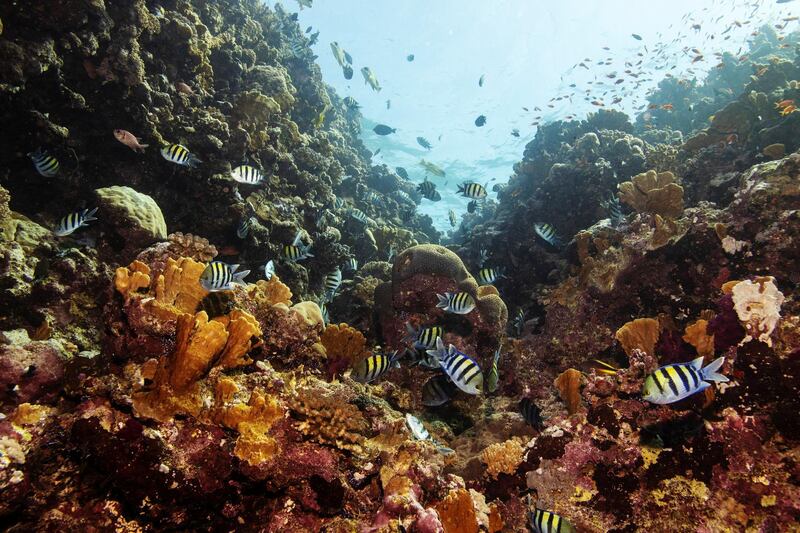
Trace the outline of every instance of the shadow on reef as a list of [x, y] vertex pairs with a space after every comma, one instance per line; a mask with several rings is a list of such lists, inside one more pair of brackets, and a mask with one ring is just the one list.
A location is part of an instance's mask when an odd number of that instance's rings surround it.
[[[383, 166], [374, 166], [359, 139], [359, 115], [325, 85], [295, 16], [255, 1], [168, 1], [163, 8], [137, 0], [127, 3], [71, 1], [0, 5], [0, 113], [4, 119], [0, 173], [0, 522], [7, 530], [164, 530], [359, 531], [474, 532], [527, 531], [531, 501], [585, 531], [779, 531], [800, 520], [800, 333], [800, 186], [797, 117], [783, 102], [799, 96], [797, 53], [765, 28], [746, 60], [726, 56], [703, 84], [666, 78], [649, 100], [657, 107], [632, 121], [619, 112], [601, 111], [582, 121], [558, 122], [541, 127], [497, 201], [466, 217], [450, 245], [442, 246], [429, 218], [417, 214], [414, 186]], [[665, 404], [644, 390], [657, 375], [664, 391], [691, 387], [690, 376], [659, 366], [720, 359], [724, 381]], [[251, 271], [243, 283], [209, 294], [204, 271], [216, 259]], [[53, 230], [66, 213], [97, 207], [97, 219], [68, 236]], [[174, 165], [158, 153], [163, 144], [179, 143], [204, 162], [195, 169]], [[436, 331], [458, 369], [430, 361], [425, 331]], [[438, 294], [460, 292], [475, 308], [460, 316], [437, 307]], [[245, 163], [262, 170], [263, 184], [233, 180], [231, 168]], [[152, 146], [141, 153], [112, 137], [123, 128]], [[479, 284], [481, 266], [503, 267], [505, 275], [493, 284]], [[59, 161], [59, 173], [47, 177], [48, 156], [28, 158], [40, 146]], [[284, 260], [310, 245], [313, 258]], [[560, 244], [537, 224], [550, 224], [561, 238]]]

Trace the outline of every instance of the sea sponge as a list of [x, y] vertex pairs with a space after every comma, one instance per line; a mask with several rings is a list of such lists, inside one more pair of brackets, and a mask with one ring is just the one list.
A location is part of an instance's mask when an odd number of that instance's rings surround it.
[[686, 327], [683, 339], [694, 347], [699, 355], [707, 359], [714, 355], [715, 350], [714, 345], [714, 335], [707, 334], [708, 321], [704, 319], [700, 319]]
[[659, 324], [656, 319], [648, 318], [641, 318], [629, 322], [620, 327], [615, 334], [615, 338], [619, 341], [627, 355], [630, 356], [633, 349], [639, 349], [648, 355], [654, 355], [655, 345], [659, 336]]
[[126, 186], [113, 186], [98, 189], [94, 191], [100, 212], [100, 217], [104, 224], [114, 228], [114, 231], [124, 239], [126, 245], [133, 248], [139, 248], [167, 238], [167, 227], [161, 210], [153, 198]]
[[630, 181], [619, 184], [619, 199], [641, 213], [647, 213], [656, 214], [666, 218], [677, 218], [683, 213], [683, 188], [675, 182], [675, 175], [671, 172], [664, 172], [658, 173], [654, 170], [650, 170], [644, 173], [634, 176]]
[[229, 334], [222, 321], [209, 321], [206, 313], [202, 311], [196, 315], [184, 314], [178, 316], [176, 346], [175, 351], [168, 364], [169, 378], [169, 384], [174, 390], [179, 392], [183, 391], [190, 385], [197, 381], [208, 372], [216, 355], [222, 351], [226, 344]]
[[225, 369], [248, 365], [253, 361], [245, 355], [253, 349], [252, 338], [261, 336], [262, 332], [258, 322], [253, 316], [246, 312], [235, 309], [227, 316], [223, 316], [213, 319], [224, 324], [229, 334], [224, 348], [217, 358], [215, 365]]
[[439, 515], [445, 533], [478, 533], [479, 529], [477, 516], [472, 499], [469, 492], [465, 489], [459, 488], [450, 491], [443, 500], [436, 505], [436, 510]]
[[488, 466], [486, 470], [488, 475], [495, 479], [500, 473], [513, 474], [522, 462], [525, 454], [525, 448], [518, 438], [513, 438], [506, 441], [490, 445], [481, 452], [481, 461]]
[[151, 293], [154, 293], [156, 305], [163, 308], [185, 313], [194, 313], [201, 301], [208, 293], [199, 283], [200, 277], [206, 266], [189, 258], [182, 258], [177, 261], [169, 257], [164, 270], [151, 287]]
[[771, 346], [771, 334], [780, 318], [780, 309], [785, 297], [774, 283], [774, 278], [770, 276], [756, 278], [754, 281], [746, 280], [733, 286], [732, 292], [734, 308], [746, 332], [746, 336], [739, 344], [742, 345], [754, 339], [760, 340]]
[[328, 361], [328, 372], [330, 378], [341, 373], [369, 355], [369, 351], [366, 347], [366, 339], [360, 331], [342, 322], [338, 325], [332, 324], [328, 325], [320, 338], [320, 342], [325, 349]]
[[565, 371], [558, 376], [555, 381], [555, 385], [559, 392], [560, 397], [566, 404], [568, 413], [571, 415], [577, 412], [580, 407], [581, 399], [580, 390], [583, 378], [581, 372], [575, 369], [571, 368]]

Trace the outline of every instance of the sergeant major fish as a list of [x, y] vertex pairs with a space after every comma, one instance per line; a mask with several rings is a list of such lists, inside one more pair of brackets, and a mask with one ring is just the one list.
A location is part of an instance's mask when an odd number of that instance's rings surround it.
[[94, 208], [92, 209], [86, 209], [68, 214], [61, 219], [53, 232], [56, 236], [61, 237], [70, 235], [79, 228], [87, 225], [88, 222], [98, 220], [94, 216], [98, 209]]
[[436, 407], [444, 404], [450, 401], [455, 392], [455, 388], [449, 378], [445, 375], [441, 373], [428, 379], [423, 386], [422, 391], [422, 404], [428, 407]]
[[443, 294], [437, 294], [439, 301], [436, 307], [442, 309], [446, 312], [457, 314], [469, 314], [476, 306], [475, 301], [469, 293], [465, 292], [457, 292], [455, 293], [447, 292]]
[[486, 388], [487, 392], [492, 393], [496, 391], [498, 386], [499, 378], [499, 369], [498, 367], [501, 354], [501, 348], [497, 348], [493, 357], [492, 365], [486, 377]]
[[456, 213], [451, 209], [448, 214], [449, 220], [451, 227], [455, 228], [457, 224], [457, 220]]
[[332, 299], [338, 290], [341, 285], [342, 281], [342, 273], [338, 267], [328, 274], [325, 279], [324, 282], [325, 293], [328, 300]]
[[480, 394], [483, 389], [484, 381], [483, 374], [477, 362], [472, 358], [456, 349], [451, 343], [447, 348], [440, 337], [437, 340], [437, 346], [435, 350], [429, 350], [428, 353], [438, 358], [442, 368], [452, 381], [459, 389], [468, 394], [475, 395]]
[[557, 247], [561, 244], [561, 241], [555, 230], [551, 224], [545, 223], [535, 223], [534, 226], [534, 230], [536, 234], [546, 242], [552, 246]]
[[433, 349], [436, 345], [436, 340], [444, 335], [444, 328], [441, 326], [428, 326], [415, 329], [408, 323], [406, 323], [406, 329], [409, 335], [406, 338], [407, 341], [412, 342], [415, 348]]
[[416, 140], [419, 145], [427, 150], [431, 150], [432, 146], [428, 140], [425, 138], [420, 136], [416, 138]]
[[196, 157], [185, 147], [179, 144], [171, 144], [163, 147], [160, 152], [163, 158], [173, 163], [183, 166], [187, 166], [191, 168], [197, 167], [202, 161]]
[[417, 191], [421, 193], [423, 197], [429, 200], [436, 202], [441, 200], [441, 196], [436, 189], [436, 185], [426, 180], [417, 186]]
[[478, 282], [482, 285], [491, 285], [501, 277], [503, 277], [501, 269], [497, 268], [488, 267], [484, 267], [479, 270], [477, 277]]
[[398, 353], [395, 351], [388, 355], [380, 352], [373, 353], [356, 364], [351, 372], [351, 378], [360, 383], [369, 383], [379, 378], [391, 368], [399, 368]]
[[529, 514], [530, 523], [535, 533], [577, 533], [575, 527], [567, 520], [552, 512], [537, 508]]
[[237, 272], [239, 264], [229, 265], [226, 263], [218, 261], [213, 261], [207, 265], [200, 277], [200, 285], [207, 291], [212, 292], [232, 290], [235, 284], [245, 285], [243, 279], [249, 274], [249, 270]]
[[457, 194], [462, 194], [464, 197], [477, 200], [486, 198], [488, 193], [484, 186], [474, 182], [465, 182], [458, 186]]
[[291, 262], [297, 262], [313, 256], [310, 252], [311, 245], [304, 245], [301, 239], [301, 232], [298, 232], [292, 243], [283, 247], [282, 254], [283, 258]]
[[702, 391], [711, 386], [709, 381], [720, 382], [725, 382], [729, 381], [727, 377], [717, 372], [726, 359], [722, 356], [703, 367], [703, 357], [699, 357], [690, 362], [666, 365], [658, 369], [646, 378], [643, 389], [643, 398], [651, 403], [660, 404], [670, 404]]
[[60, 166], [57, 159], [42, 148], [39, 148], [35, 151], [27, 154], [31, 159], [38, 173], [42, 176], [48, 178], [56, 176], [58, 174]]

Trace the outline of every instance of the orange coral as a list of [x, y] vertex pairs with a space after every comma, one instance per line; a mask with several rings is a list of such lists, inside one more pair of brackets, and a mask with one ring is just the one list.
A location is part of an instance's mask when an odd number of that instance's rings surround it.
[[248, 287], [248, 294], [258, 306], [270, 306], [278, 304], [283, 304], [287, 306], [291, 306], [292, 293], [288, 286], [282, 283], [276, 274], [268, 281], [264, 280], [260, 280], [255, 284]]
[[524, 448], [519, 440], [513, 438], [507, 441], [493, 444], [484, 449], [481, 453], [481, 461], [487, 465], [486, 473], [490, 476], [496, 479], [500, 473], [513, 474], [517, 469], [524, 458]]
[[582, 375], [580, 371], [570, 368], [559, 375], [555, 382], [561, 398], [566, 404], [568, 413], [571, 415], [577, 412], [580, 407], [581, 402], [580, 389], [582, 381]]
[[[239, 403], [221, 409], [216, 418], [218, 422], [240, 433], [234, 448], [234, 455], [254, 466], [262, 463], [273, 457], [278, 449], [278, 444], [268, 433], [275, 422], [283, 417], [284, 411], [276, 399], [257, 390], [251, 394], [247, 404]], [[219, 383], [217, 389], [220, 396], [224, 395], [228, 386], [224, 384], [221, 391]]]
[[320, 339], [321, 344], [325, 347], [328, 359], [332, 360], [345, 359], [349, 361], [351, 365], [367, 356], [369, 352], [366, 348], [366, 340], [363, 334], [359, 331], [344, 323], [338, 325], [332, 324], [327, 326]]
[[176, 347], [169, 363], [169, 383], [174, 390], [181, 391], [204, 376], [210, 368], [215, 355], [223, 349], [228, 339], [228, 333], [223, 323], [219, 321], [209, 321], [206, 313], [202, 311], [196, 315], [183, 314], [178, 317]]
[[246, 312], [235, 309], [228, 315], [213, 319], [224, 324], [229, 334], [225, 347], [217, 359], [216, 366], [226, 369], [247, 365], [253, 361], [245, 356], [253, 347], [252, 338], [261, 336], [262, 332], [258, 322], [253, 316]]
[[201, 301], [208, 293], [199, 283], [200, 277], [206, 266], [189, 258], [182, 258], [177, 261], [169, 257], [163, 273], [159, 275], [151, 289], [155, 296], [155, 301], [158, 306], [165, 309], [172, 308], [173, 312], [194, 313]]
[[489, 515], [489, 533], [497, 533], [501, 531], [505, 525], [499, 507], [493, 503], [489, 505], [490, 512]]
[[668, 172], [657, 173], [654, 169], [644, 173], [634, 176], [630, 181], [622, 183], [618, 186], [620, 200], [634, 208], [636, 211], [657, 214], [666, 218], [677, 218], [683, 213], [683, 188], [675, 182], [674, 173]]
[[654, 355], [655, 345], [659, 336], [659, 324], [656, 319], [648, 318], [640, 318], [627, 323], [617, 330], [615, 337], [621, 344], [626, 354], [630, 356], [632, 349], [639, 349], [651, 356]]
[[698, 354], [706, 358], [709, 358], [714, 355], [714, 335], [708, 335], [707, 330], [708, 320], [700, 319], [686, 327], [683, 340], [694, 346]]
[[122, 294], [127, 299], [131, 293], [134, 293], [141, 288], [145, 288], [150, 286], [150, 267], [139, 261], [133, 261], [129, 267], [120, 267], [116, 269], [114, 282], [116, 290]]
[[479, 529], [476, 512], [469, 492], [464, 489], [456, 489], [449, 492], [445, 498], [436, 506], [436, 510], [439, 515], [445, 533], [477, 533]]

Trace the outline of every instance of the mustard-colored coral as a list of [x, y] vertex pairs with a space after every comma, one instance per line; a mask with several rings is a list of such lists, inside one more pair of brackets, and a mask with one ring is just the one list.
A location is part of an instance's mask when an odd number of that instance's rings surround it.
[[456, 489], [449, 492], [445, 498], [435, 507], [438, 514], [445, 533], [477, 533], [479, 529], [477, 518], [472, 499], [469, 492], [464, 489]]
[[258, 322], [253, 316], [246, 312], [235, 309], [228, 315], [213, 319], [224, 324], [229, 334], [224, 349], [217, 359], [215, 366], [227, 369], [247, 365], [253, 361], [245, 355], [253, 348], [252, 338], [261, 336], [262, 332]]
[[136, 293], [139, 289], [149, 287], [151, 280], [149, 267], [140, 261], [133, 261], [129, 267], [120, 267], [116, 269], [114, 282], [116, 290], [120, 293], [127, 299], [131, 293]]
[[522, 462], [524, 458], [525, 449], [519, 440], [513, 438], [503, 442], [493, 444], [484, 449], [481, 454], [481, 459], [483, 463], [487, 465], [486, 473], [490, 476], [496, 479], [500, 473], [513, 474]]
[[706, 358], [709, 358], [714, 355], [714, 335], [709, 335], [707, 332], [708, 320], [700, 319], [686, 327], [683, 340], [694, 346], [698, 354]]
[[674, 505], [676, 498], [679, 501], [687, 499], [696, 500], [703, 502], [709, 500], [709, 490], [706, 484], [700, 481], [686, 478], [682, 476], [678, 476], [661, 481], [658, 488], [652, 491], [651, 495], [656, 505], [662, 507], [670, 505]]
[[227, 341], [228, 333], [223, 323], [219, 321], [209, 321], [206, 313], [202, 311], [196, 315], [183, 314], [178, 317], [176, 345], [174, 353], [168, 365], [169, 369], [169, 384], [175, 391], [181, 391], [204, 376], [210, 368], [215, 355], [223, 349]]
[[338, 325], [332, 324], [327, 326], [321, 337], [320, 342], [325, 348], [328, 359], [334, 360], [343, 359], [350, 361], [351, 365], [367, 356], [369, 352], [366, 347], [366, 340], [363, 334], [359, 331], [344, 323]]
[[683, 188], [675, 182], [675, 176], [670, 172], [657, 173], [654, 169], [644, 173], [634, 176], [630, 181], [622, 183], [618, 187], [620, 200], [641, 213], [657, 214], [665, 218], [677, 218], [683, 213]]
[[159, 275], [151, 289], [155, 296], [155, 304], [159, 307], [177, 314], [178, 312], [189, 313], [194, 313], [201, 301], [208, 293], [199, 283], [200, 277], [206, 266], [189, 258], [183, 258], [176, 260], [169, 258], [163, 273]]
[[258, 280], [256, 284], [248, 286], [248, 296], [260, 307], [271, 306], [281, 304], [288, 306], [292, 305], [291, 299], [293, 295], [289, 287], [280, 281], [277, 275], [273, 275], [269, 281], [265, 280]]
[[[234, 454], [240, 459], [245, 461], [254, 466], [267, 461], [273, 457], [278, 450], [278, 445], [274, 438], [268, 434], [274, 423], [283, 417], [284, 411], [276, 399], [257, 390], [252, 392], [247, 403], [235, 403], [230, 406], [221, 408], [215, 418], [220, 423], [239, 432], [239, 436], [234, 447]], [[222, 397], [230, 390], [228, 385], [221, 381], [217, 387], [218, 397]]]
[[642, 318], [631, 321], [625, 324], [617, 330], [615, 337], [621, 344], [626, 354], [630, 356], [633, 349], [639, 349], [651, 356], [654, 355], [655, 345], [659, 336], [659, 324], [656, 319], [646, 318]]
[[569, 414], [571, 415], [577, 412], [580, 407], [581, 400], [580, 391], [582, 380], [582, 375], [580, 371], [570, 368], [565, 371], [558, 376], [555, 381], [555, 385], [559, 392], [560, 397], [565, 403]]

